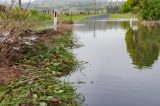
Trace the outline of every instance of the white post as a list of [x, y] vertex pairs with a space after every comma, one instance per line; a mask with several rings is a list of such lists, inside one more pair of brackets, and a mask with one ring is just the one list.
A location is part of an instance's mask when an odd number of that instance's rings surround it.
[[130, 19], [130, 28], [132, 28], [133, 24], [132, 26], [132, 21], [133, 21], [131, 17]]
[[58, 20], [57, 15], [58, 15], [56, 11], [54, 11], [54, 26], [53, 26], [55, 31], [57, 31], [58, 24]]

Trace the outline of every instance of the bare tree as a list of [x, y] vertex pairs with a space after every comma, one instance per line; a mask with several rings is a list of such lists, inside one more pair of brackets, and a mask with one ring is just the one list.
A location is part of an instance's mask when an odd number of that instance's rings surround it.
[[17, 0], [11, 0], [10, 9], [11, 9], [16, 1]]
[[94, 3], [95, 13], [96, 15], [96, 0], [94, 0]]
[[14, 4], [18, 4], [20, 8], [22, 8], [22, 4], [21, 0], [18, 0], [18, 3], [17, 0], [11, 0], [10, 8], [12, 8]]
[[22, 8], [22, 4], [21, 0], [18, 0], [19, 7]]

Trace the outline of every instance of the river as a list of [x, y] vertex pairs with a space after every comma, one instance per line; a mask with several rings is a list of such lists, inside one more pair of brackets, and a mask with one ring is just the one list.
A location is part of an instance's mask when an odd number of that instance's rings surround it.
[[74, 33], [75, 35], [83, 45], [83, 46], [74, 50], [74, 52], [79, 60], [88, 62], [83, 70], [74, 72], [70, 75], [65, 77], [65, 80], [75, 83], [77, 86], [77, 92], [81, 93], [85, 97], [84, 106], [160, 106], [160, 61], [159, 57], [160, 43], [160, 26], [148, 27], [141, 26], [137, 21], [133, 21], [132, 26], [131, 27], [129, 20], [119, 19], [107, 19], [107, 17], [95, 17], [93, 18], [89, 18], [75, 23], [74, 28]]

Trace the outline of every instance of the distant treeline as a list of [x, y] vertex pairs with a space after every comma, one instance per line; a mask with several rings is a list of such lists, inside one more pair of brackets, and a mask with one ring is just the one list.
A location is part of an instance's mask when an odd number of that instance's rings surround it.
[[[63, 9], [72, 10], [87, 10], [91, 11], [92, 10], [95, 8], [94, 1], [95, 0], [40, 0], [42, 1], [38, 0], [34, 0], [36, 1], [32, 2], [30, 6], [37, 9], [46, 9], [46, 8], [50, 9], [54, 9], [65, 10]], [[120, 1], [115, 2], [117, 1], [101, 0], [96, 0], [96, 7], [97, 9], [102, 8], [106, 8], [107, 5], [112, 6], [116, 4], [121, 4], [124, 2]]]

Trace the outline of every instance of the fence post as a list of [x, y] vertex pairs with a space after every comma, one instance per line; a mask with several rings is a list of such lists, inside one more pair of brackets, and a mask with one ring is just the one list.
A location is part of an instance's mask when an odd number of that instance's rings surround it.
[[130, 28], [134, 27], [133, 26], [132, 23], [133, 21], [132, 16], [130, 19]]
[[54, 31], [57, 31], [58, 23], [58, 15], [56, 11], [53, 11], [54, 17], [54, 24], [53, 28], [54, 26]]

